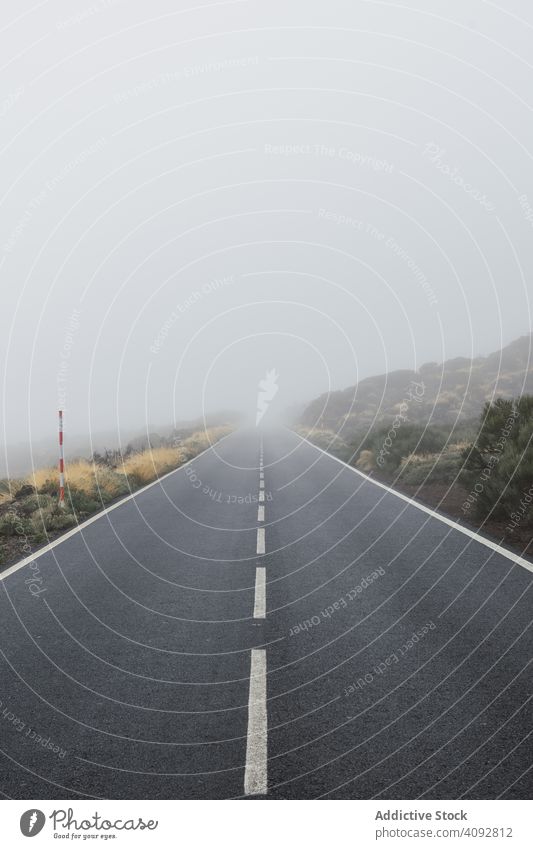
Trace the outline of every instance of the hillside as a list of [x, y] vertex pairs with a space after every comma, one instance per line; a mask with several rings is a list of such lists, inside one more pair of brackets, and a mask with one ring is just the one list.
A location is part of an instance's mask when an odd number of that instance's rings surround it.
[[389, 421], [402, 412], [411, 423], [430, 424], [442, 424], [471, 420], [479, 416], [485, 402], [497, 396], [507, 398], [533, 393], [533, 366], [532, 355], [533, 335], [529, 334], [516, 340], [501, 350], [484, 357], [451, 359], [441, 364], [427, 363], [417, 371], [400, 370], [364, 379], [355, 386], [318, 397], [309, 404], [301, 415], [298, 423], [307, 428], [316, 427], [333, 431], [347, 441], [356, 433], [380, 422]]

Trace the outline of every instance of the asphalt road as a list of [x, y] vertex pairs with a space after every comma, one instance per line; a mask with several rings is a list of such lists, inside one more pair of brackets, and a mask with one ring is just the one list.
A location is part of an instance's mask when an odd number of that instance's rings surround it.
[[116, 508], [0, 582], [0, 790], [6, 798], [318, 798], [529, 798], [531, 794], [531, 571], [370, 482], [284, 429], [261, 434], [253, 430], [235, 433], [185, 467]]

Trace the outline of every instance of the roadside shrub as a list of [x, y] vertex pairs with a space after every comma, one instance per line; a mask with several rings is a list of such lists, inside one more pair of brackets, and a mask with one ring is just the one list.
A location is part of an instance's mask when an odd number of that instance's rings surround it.
[[180, 444], [179, 449], [186, 460], [194, 457], [209, 447], [211, 443], [205, 432], [195, 432]]
[[0, 517], [0, 535], [4, 537], [10, 537], [28, 535], [31, 531], [31, 525], [27, 517], [14, 510], [9, 510]]
[[297, 433], [322, 449], [346, 461], [350, 458], [351, 454], [350, 446], [340, 437], [334, 431], [324, 428], [312, 428], [298, 427], [296, 430]]
[[196, 432], [180, 443], [178, 448], [169, 446], [150, 449], [132, 454], [124, 459], [120, 469], [124, 474], [129, 482], [130, 486], [142, 486], [152, 482], [167, 473], [174, 470], [184, 463], [193, 458], [232, 431], [231, 427], [221, 426], [202, 431]]
[[158, 447], [136, 452], [130, 446], [123, 455], [118, 452], [106, 452], [105, 456], [95, 455], [93, 461], [79, 460], [66, 462], [66, 510], [58, 507], [59, 484], [57, 468], [53, 467], [34, 470], [26, 480], [0, 480], [0, 535], [5, 541], [0, 548], [0, 562], [6, 562], [6, 558], [14, 556], [14, 539], [27, 537], [32, 544], [45, 542], [49, 535], [68, 529], [99, 511], [102, 506], [175, 469], [232, 431], [233, 427], [219, 426], [203, 431], [199, 431], [182, 440], [179, 447], [161, 445], [162, 437], [150, 436], [151, 444], [157, 443]]
[[32, 515], [30, 527], [34, 541], [41, 542], [47, 537], [48, 533], [56, 531], [63, 530], [76, 525], [76, 517], [69, 511], [59, 509], [56, 504], [46, 506], [41, 510], [37, 511]]
[[[108, 466], [82, 460], [77, 460], [66, 464], [65, 476], [67, 492], [72, 495], [76, 493], [83, 494], [100, 505], [108, 503], [121, 495], [127, 494], [129, 487], [124, 475]], [[39, 495], [48, 495], [57, 499], [59, 494], [57, 470], [52, 469], [35, 470], [31, 478]]]
[[128, 483], [124, 475], [114, 470], [107, 467], [96, 466], [94, 470], [95, 478], [95, 490], [97, 497], [99, 497], [102, 503], [106, 504], [119, 497], [127, 494], [130, 490]]
[[479, 423], [479, 430], [475, 442], [463, 451], [464, 469], [461, 480], [470, 492], [463, 506], [464, 513], [473, 512], [476, 517], [483, 520], [490, 516], [495, 519], [510, 521], [518, 516], [520, 524], [528, 526], [533, 524], [533, 471], [533, 396], [523, 396], [516, 400], [499, 399], [495, 402], [486, 404]]
[[85, 460], [77, 460], [71, 462], [66, 465], [65, 476], [67, 486], [70, 491], [85, 494], [83, 495], [94, 497], [97, 490], [96, 473], [96, 466], [92, 463]]
[[140, 486], [145, 485], [153, 481], [182, 464], [185, 459], [185, 455], [181, 448], [168, 448], [148, 450], [132, 455], [125, 460], [122, 467], [124, 473], [131, 484]]
[[34, 486], [24, 483], [14, 491], [14, 498], [18, 500], [18, 499], [22, 499], [30, 495], [34, 494], [35, 490]]
[[375, 459], [373, 451], [369, 450], [362, 450], [355, 464], [358, 469], [364, 473], [368, 473], [376, 469]]
[[[72, 511], [78, 519], [82, 519], [98, 511], [101, 507], [101, 503], [97, 498], [77, 489], [69, 489], [66, 495], [66, 504], [70, 511]], [[60, 513], [65, 513], [68, 511], [59, 511]]]
[[446, 441], [444, 434], [429, 427], [425, 427], [404, 422], [395, 427], [393, 419], [389, 424], [381, 425], [369, 434], [360, 447], [359, 457], [363, 451], [371, 451], [377, 468], [391, 475], [397, 474], [404, 459], [413, 453], [420, 454], [435, 454], [441, 451]]
[[13, 497], [12, 493], [16, 485], [13, 481], [12, 485], [8, 479], [0, 479], [0, 505], [5, 504], [12, 501]]
[[32, 474], [28, 478], [28, 483], [33, 486], [38, 493], [44, 493], [52, 495], [58, 495], [58, 472], [56, 468], [52, 467], [48, 467], [46, 468], [33, 470]]
[[58, 500], [47, 494], [33, 494], [21, 500], [17, 501], [17, 510], [27, 516], [29, 516], [40, 509], [44, 509], [48, 507], [54, 507]]
[[460, 472], [462, 460], [460, 452], [455, 451], [447, 453], [422, 457], [415, 456], [411, 462], [405, 462], [401, 469], [400, 478], [403, 483], [409, 485], [447, 484], [451, 485]]

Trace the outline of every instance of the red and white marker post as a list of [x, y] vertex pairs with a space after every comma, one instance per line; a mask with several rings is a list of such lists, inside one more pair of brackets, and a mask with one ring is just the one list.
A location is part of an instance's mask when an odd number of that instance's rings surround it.
[[59, 480], [60, 484], [59, 497], [59, 506], [61, 509], [65, 509], [65, 491], [64, 468], [64, 457], [63, 434], [63, 412], [61, 409], [59, 412]]

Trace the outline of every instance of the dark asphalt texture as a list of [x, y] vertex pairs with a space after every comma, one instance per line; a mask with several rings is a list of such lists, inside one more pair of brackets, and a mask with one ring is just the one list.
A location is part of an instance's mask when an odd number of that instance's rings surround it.
[[[0, 790], [6, 799], [139, 798], [238, 798], [243, 796], [251, 648], [266, 648], [268, 713], [268, 799], [330, 798], [521, 799], [532, 796], [531, 669], [532, 573], [369, 482], [283, 428], [264, 433], [266, 556], [256, 555], [260, 433], [254, 430], [236, 432], [191, 463], [82, 530], [0, 583]], [[267, 617], [253, 620], [255, 568], [267, 567]], [[38, 566], [44, 592], [34, 597], [27, 586]], [[35, 734], [61, 749], [59, 753], [38, 744]]]

